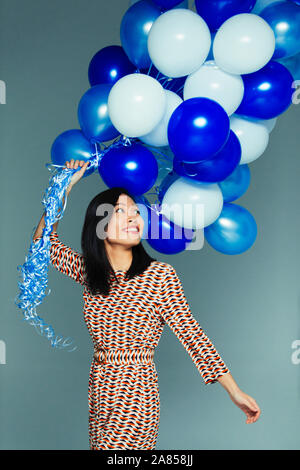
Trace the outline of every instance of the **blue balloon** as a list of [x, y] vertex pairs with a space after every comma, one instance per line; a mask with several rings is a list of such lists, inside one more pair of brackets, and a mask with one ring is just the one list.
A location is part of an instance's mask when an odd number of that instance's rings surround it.
[[174, 254], [179, 253], [185, 250], [187, 246], [192, 240], [194, 236], [194, 230], [181, 227], [171, 221], [164, 215], [148, 208], [148, 221], [149, 225], [147, 242], [152, 248], [161, 253], [168, 254]]
[[277, 59], [277, 61], [286, 67], [290, 72], [295, 80], [300, 80], [300, 52], [294, 56], [286, 58], [281, 59]]
[[168, 10], [172, 9], [182, 3], [186, 3], [188, 2], [183, 2], [180, 0], [152, 0], [153, 2], [164, 10]]
[[91, 87], [92, 86], [103, 83], [108, 83], [113, 84], [125, 75], [133, 73], [137, 68], [131, 63], [122, 47], [117, 45], [111, 45], [99, 50], [91, 59], [88, 70], [88, 76]]
[[[51, 147], [51, 159], [53, 164], [60, 165], [65, 165], [66, 161], [72, 160], [70, 159], [87, 161], [92, 158], [96, 151], [95, 146], [90, 143], [83, 134], [80, 129], [72, 129], [64, 132], [57, 136], [53, 143]], [[94, 166], [87, 168], [83, 176], [84, 178], [94, 172], [95, 168]]]
[[267, 6], [278, 1], [279, 0], [257, 0], [255, 5], [251, 13], [254, 14], [260, 15], [260, 12]]
[[217, 220], [212, 224], [204, 228], [204, 236], [208, 243], [216, 250], [222, 253], [232, 255], [239, 254], [246, 251], [254, 244], [257, 234], [257, 227], [255, 219], [250, 212], [243, 207], [235, 204], [225, 202], [221, 213]]
[[241, 104], [234, 113], [261, 119], [271, 119], [278, 116], [288, 109], [292, 102], [292, 98], [294, 90], [292, 86], [294, 80], [292, 75], [286, 67], [276, 61], [270, 61], [266, 66], [253, 73], [242, 75], [244, 86], [244, 95]]
[[239, 198], [247, 191], [250, 184], [251, 177], [249, 165], [245, 164], [239, 164], [236, 168], [227, 178], [222, 181], [218, 183], [220, 188], [222, 192], [224, 202], [231, 202]]
[[207, 24], [211, 31], [215, 31], [219, 29], [222, 24], [231, 17], [238, 14], [245, 13], [249, 13], [253, 8], [257, 0], [208, 0], [195, 0], [195, 4], [197, 12], [204, 20]]
[[158, 199], [160, 203], [162, 202], [164, 195], [173, 182], [175, 182], [180, 176], [174, 171], [172, 171], [168, 173], [162, 181], [159, 187], [158, 194]]
[[127, 146], [117, 147], [113, 147], [106, 152], [101, 159], [98, 168], [99, 173], [106, 185], [110, 187], [120, 186], [125, 188], [134, 195], [141, 195], [148, 191], [154, 184], [158, 175], [158, 163], [152, 152], [142, 145], [136, 143]]
[[[180, 3], [176, 3], [176, 5], [171, 9], [184, 8], [189, 8], [188, 1], [189, 0], [182, 0], [184, 1], [179, 0]], [[136, 3], [140, 0], [130, 0], [129, 5], [130, 6]], [[164, 8], [161, 8], [162, 12]]]
[[171, 116], [168, 126], [168, 137], [169, 145], [175, 156], [180, 160], [189, 163], [194, 163], [210, 159], [219, 151], [220, 151], [227, 141], [230, 133], [230, 121], [228, 115], [222, 106], [214, 100], [204, 97], [198, 97], [184, 100], [175, 110]]
[[260, 15], [270, 26], [275, 34], [276, 44], [274, 53], [272, 59], [275, 59], [292, 56], [300, 52], [300, 7], [290, 2], [283, 1], [281, 2], [276, 2], [263, 9]]
[[196, 180], [202, 182], [213, 183], [221, 181], [228, 177], [234, 170], [240, 162], [242, 151], [240, 141], [234, 132], [231, 129], [229, 137], [223, 148], [210, 160], [192, 164], [190, 163], [185, 163], [181, 161], [175, 156], [173, 160], [173, 169], [178, 175]]
[[81, 97], [78, 107], [78, 120], [81, 128], [86, 137], [93, 143], [96, 142], [103, 142], [111, 140], [120, 135], [119, 131], [114, 127], [110, 119], [108, 111], [108, 96], [113, 84], [100, 84], [92, 87]]
[[140, 211], [140, 214], [144, 222], [144, 224], [143, 231], [141, 235], [141, 239], [147, 239], [148, 237], [150, 224], [149, 223], [149, 210], [150, 204], [147, 198], [143, 195], [138, 195], [134, 196], [135, 201]]
[[211, 44], [209, 53], [207, 57], [206, 62], [210, 60], [214, 60], [213, 47], [214, 40], [215, 38], [216, 32], [211, 32]]
[[153, 23], [161, 14], [159, 7], [150, 1], [144, 0], [140, 0], [128, 9], [122, 19], [120, 29], [120, 37], [122, 46], [131, 62], [136, 65], [139, 70], [150, 66], [151, 60], [148, 52], [147, 41], [149, 32]]

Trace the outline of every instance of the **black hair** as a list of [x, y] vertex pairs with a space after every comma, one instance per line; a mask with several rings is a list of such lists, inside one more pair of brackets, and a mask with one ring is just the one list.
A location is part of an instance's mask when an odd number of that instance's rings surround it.
[[[111, 207], [115, 206], [121, 194], [126, 194], [135, 202], [137, 202], [132, 194], [126, 189], [122, 187], [113, 187], [99, 193], [92, 199], [87, 208], [81, 236], [81, 247], [85, 263], [86, 279], [88, 287], [93, 295], [99, 294], [108, 295], [110, 290], [111, 280], [111, 275], [117, 279], [116, 275], [108, 259], [103, 237], [97, 236], [97, 226], [107, 215], [108, 210], [103, 210], [104, 214], [97, 215], [97, 210], [103, 204]], [[133, 260], [130, 267], [124, 276], [129, 279], [142, 273], [153, 261], [158, 261], [149, 255], [141, 242], [132, 247]], [[104, 229], [106, 232], [110, 217], [106, 225], [105, 223]]]

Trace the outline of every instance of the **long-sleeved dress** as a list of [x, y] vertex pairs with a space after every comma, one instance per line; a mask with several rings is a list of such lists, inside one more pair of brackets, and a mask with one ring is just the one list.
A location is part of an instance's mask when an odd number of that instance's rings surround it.
[[88, 389], [89, 423], [89, 445], [91, 450], [110, 449], [137, 449], [148, 450], [155, 449], [158, 433], [160, 414], [160, 403], [158, 377], [153, 357], [166, 322], [190, 356], [206, 384], [216, 383], [217, 378], [230, 371], [212, 343], [192, 314], [184, 293], [182, 284], [175, 270], [170, 264], [159, 261], [152, 261], [145, 271], [132, 279], [125, 279], [125, 271], [115, 271], [117, 280], [111, 275], [111, 288], [109, 296], [92, 295], [87, 287], [84, 260], [83, 256], [60, 241], [57, 232], [53, 232], [50, 236], [51, 245], [50, 258], [52, 265], [58, 270], [84, 286], [84, 319], [92, 339], [96, 354], [91, 362]]

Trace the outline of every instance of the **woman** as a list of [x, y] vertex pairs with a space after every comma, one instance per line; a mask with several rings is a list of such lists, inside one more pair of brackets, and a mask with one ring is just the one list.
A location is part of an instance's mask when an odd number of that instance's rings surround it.
[[[246, 423], [252, 423], [258, 420], [261, 411], [255, 400], [239, 388], [221, 357], [192, 314], [185, 296], [181, 282], [175, 270], [170, 264], [156, 260], [147, 254], [141, 242], [144, 222], [134, 200], [125, 188], [111, 188], [97, 195], [90, 203], [86, 212], [81, 239], [82, 255], [62, 243], [58, 238], [56, 221], [50, 236], [51, 242], [50, 257], [52, 265], [61, 272], [69, 276], [84, 287], [84, 318], [94, 344], [94, 356], [91, 364], [88, 391], [89, 415], [89, 442], [91, 450], [110, 449], [133, 449], [150, 450], [155, 449], [159, 426], [160, 408], [158, 377], [153, 357], [165, 323], [171, 328], [189, 354], [206, 384], [219, 382], [228, 393], [231, 399], [247, 416]], [[71, 160], [65, 163], [67, 168], [76, 169], [66, 190], [67, 195], [84, 174], [89, 162]], [[35, 241], [41, 237], [45, 224], [43, 215], [34, 234]]]

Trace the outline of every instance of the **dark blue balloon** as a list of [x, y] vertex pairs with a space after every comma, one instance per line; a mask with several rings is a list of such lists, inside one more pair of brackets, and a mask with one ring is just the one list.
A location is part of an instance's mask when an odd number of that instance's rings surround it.
[[158, 199], [160, 203], [162, 202], [164, 195], [173, 182], [175, 182], [180, 176], [174, 171], [172, 171], [168, 173], [162, 181], [159, 187], [158, 194]]
[[216, 32], [211, 32], [211, 45], [209, 53], [207, 57], [206, 61], [213, 60], [214, 60], [213, 47], [214, 40], [215, 38]]
[[120, 33], [121, 43], [128, 57], [133, 64], [135, 64], [138, 69], [142, 69], [150, 66], [151, 60], [148, 52], [147, 41], [149, 32], [153, 23], [161, 14], [159, 7], [150, 1], [144, 0], [140, 0], [128, 9], [122, 19], [120, 29]]
[[259, 70], [253, 73], [242, 75], [245, 90], [242, 102], [234, 113], [261, 119], [271, 119], [278, 116], [288, 109], [292, 102], [292, 97], [295, 90], [292, 86], [294, 80], [292, 75], [285, 66], [275, 61], [271, 61]]
[[191, 242], [194, 236], [193, 230], [181, 227], [171, 221], [165, 216], [152, 209], [148, 209], [148, 216], [149, 226], [147, 242], [152, 248], [161, 253], [168, 254], [175, 254], [184, 251], [189, 243]]
[[226, 179], [218, 183], [220, 188], [222, 192], [224, 202], [231, 202], [241, 197], [247, 190], [250, 184], [251, 177], [249, 165], [245, 164], [239, 164], [236, 168]]
[[113, 84], [125, 75], [133, 73], [137, 68], [131, 63], [122, 47], [117, 45], [111, 45], [99, 50], [93, 57], [90, 62], [88, 70], [88, 76], [91, 87], [92, 86], [103, 83], [108, 83]]
[[255, 242], [257, 234], [257, 227], [255, 219], [250, 212], [243, 207], [235, 204], [225, 202], [221, 213], [217, 220], [212, 224], [204, 228], [204, 235], [207, 242], [216, 250], [222, 253], [232, 255], [239, 254], [249, 249]]
[[114, 84], [101, 84], [91, 87], [81, 98], [78, 107], [78, 120], [81, 128], [87, 139], [93, 143], [96, 142], [103, 142], [111, 140], [120, 135], [119, 131], [114, 127], [110, 119], [108, 111], [108, 96], [113, 85]]
[[183, 162], [175, 156], [173, 160], [173, 169], [178, 175], [196, 180], [202, 182], [213, 183], [221, 181], [228, 177], [234, 170], [240, 162], [242, 150], [240, 142], [235, 133], [231, 129], [229, 137], [223, 148], [215, 155], [213, 159], [193, 164]]
[[207, 24], [211, 31], [215, 31], [220, 28], [221, 25], [232, 16], [243, 13], [249, 13], [254, 7], [256, 0], [195, 0], [195, 4], [197, 12], [204, 20]]
[[169, 145], [175, 156], [180, 160], [189, 163], [194, 163], [210, 159], [219, 151], [223, 148], [229, 137], [230, 131], [230, 121], [226, 112], [222, 106], [214, 100], [204, 97], [198, 97], [184, 100], [175, 110], [171, 116], [168, 126], [168, 137]]
[[173, 8], [183, 2], [181, 1], [183, 0], [152, 0], [153, 2], [154, 3], [160, 7], [165, 10], [168, 10]]
[[127, 146], [113, 147], [104, 154], [100, 161], [98, 168], [99, 173], [106, 185], [110, 187], [120, 186], [125, 188], [134, 195], [141, 195], [148, 191], [154, 184], [158, 175], [158, 166], [157, 161], [152, 152], [145, 147], [138, 144], [132, 144]]
[[[51, 159], [53, 164], [61, 165], [65, 165], [66, 161], [70, 161], [71, 159], [88, 161], [94, 155], [96, 151], [95, 146], [90, 143], [83, 134], [80, 129], [72, 129], [64, 132], [57, 136], [53, 143], [51, 147]], [[84, 178], [94, 172], [95, 167], [88, 167], [83, 176]]]

